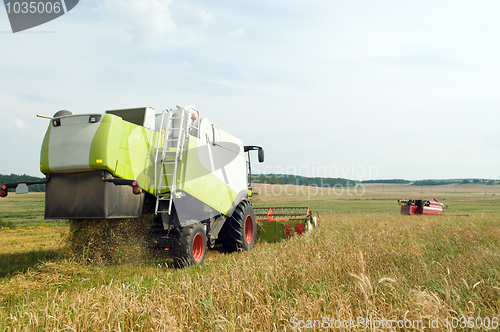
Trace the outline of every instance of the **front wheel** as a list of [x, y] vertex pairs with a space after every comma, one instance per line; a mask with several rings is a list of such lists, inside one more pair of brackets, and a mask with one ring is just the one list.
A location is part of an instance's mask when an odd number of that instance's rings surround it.
[[223, 228], [223, 249], [228, 252], [239, 251], [244, 251], [252, 249], [255, 245], [257, 232], [257, 226], [254, 211], [252, 206], [248, 201], [244, 200], [238, 205], [230, 218], [226, 222]]
[[180, 268], [192, 265], [202, 264], [206, 255], [207, 247], [207, 240], [205, 228], [201, 223], [196, 223], [196, 224], [184, 227], [179, 230], [174, 242], [174, 245], [172, 251], [175, 267]]

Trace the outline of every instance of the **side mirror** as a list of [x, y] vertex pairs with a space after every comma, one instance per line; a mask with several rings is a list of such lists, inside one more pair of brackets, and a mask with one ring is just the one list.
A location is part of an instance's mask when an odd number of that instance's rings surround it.
[[263, 148], [259, 148], [258, 153], [258, 157], [259, 163], [265, 162], [264, 161], [264, 152]]
[[16, 194], [27, 194], [29, 192], [28, 187], [26, 183], [19, 183], [17, 187], [16, 188]]

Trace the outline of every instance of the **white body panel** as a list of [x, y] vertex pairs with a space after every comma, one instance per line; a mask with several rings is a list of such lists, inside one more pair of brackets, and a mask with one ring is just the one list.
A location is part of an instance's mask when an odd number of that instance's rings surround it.
[[90, 171], [89, 160], [89, 156], [92, 140], [99, 126], [99, 123], [89, 123], [89, 115], [74, 115], [60, 118], [61, 126], [56, 127], [52, 126], [49, 141], [48, 151], [50, 163], [50, 168], [52, 172], [66, 173], [75, 172]]
[[200, 144], [234, 143], [229, 147], [239, 147], [236, 149], [230, 149], [234, 153], [238, 155], [230, 162], [222, 167], [217, 161], [212, 159], [211, 170], [207, 168], [208, 171], [215, 170], [211, 173], [237, 193], [247, 190], [246, 158], [244, 154], [243, 143], [240, 139], [232, 135], [211, 122], [206, 118], [202, 118], [200, 128]]

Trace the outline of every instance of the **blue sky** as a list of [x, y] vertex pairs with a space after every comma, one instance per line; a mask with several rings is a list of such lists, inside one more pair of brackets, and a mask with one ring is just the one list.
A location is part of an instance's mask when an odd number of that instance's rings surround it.
[[416, 179], [439, 178], [500, 178], [500, 146], [499, 122], [500, 96], [500, 21], [497, 17], [500, 7], [498, 1], [322, 1], [318, 0], [234, 1], [82, 0], [72, 11], [53, 21], [23, 32], [12, 34], [5, 10], [0, 9], [0, 123], [4, 143], [0, 147], [0, 174], [25, 173], [39, 176], [38, 164], [40, 145], [48, 123], [35, 114], [53, 115], [58, 109], [68, 109], [76, 113], [100, 112], [109, 109], [150, 106], [159, 112], [164, 108], [195, 104], [202, 114], [249, 145], [262, 145], [266, 151], [266, 163], [253, 166], [256, 171], [360, 179], [395, 178]]

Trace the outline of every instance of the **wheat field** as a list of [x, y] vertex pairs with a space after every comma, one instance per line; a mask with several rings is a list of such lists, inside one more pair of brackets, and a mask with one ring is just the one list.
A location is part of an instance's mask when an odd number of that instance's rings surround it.
[[[86, 263], [74, 258], [65, 249], [63, 240], [68, 228], [60, 227], [0, 231], [0, 263], [11, 272], [0, 272], [0, 327], [2, 331], [297, 331], [333, 330], [352, 331], [415, 331], [498, 330], [500, 310], [500, 201], [491, 194], [485, 199], [480, 189], [476, 199], [461, 197], [456, 200], [445, 199], [449, 207], [444, 216], [401, 216], [395, 199], [402, 192], [395, 189], [392, 199], [385, 189], [377, 196], [348, 198], [323, 197], [308, 201], [301, 197], [282, 197], [273, 201], [256, 197], [255, 205], [295, 203], [299, 205], [309, 204], [322, 213], [321, 225], [310, 233], [276, 244], [260, 243], [250, 252], [226, 254], [215, 251], [210, 252], [204, 265], [177, 270], [170, 267], [167, 259], [134, 260], [111, 264]], [[15, 196], [9, 201], [21, 210], [22, 202]]]

